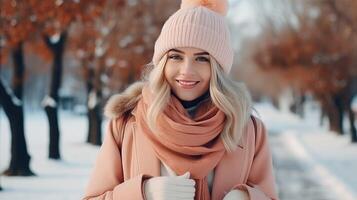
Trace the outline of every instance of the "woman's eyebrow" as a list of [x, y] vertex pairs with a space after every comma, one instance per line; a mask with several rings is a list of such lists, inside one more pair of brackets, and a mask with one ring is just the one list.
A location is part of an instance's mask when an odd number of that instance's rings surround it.
[[209, 53], [207, 52], [202, 52], [198, 53], [193, 54], [195, 55], [209, 55]]
[[173, 51], [176, 52], [184, 54], [184, 52], [176, 49], [170, 49], [169, 52]]

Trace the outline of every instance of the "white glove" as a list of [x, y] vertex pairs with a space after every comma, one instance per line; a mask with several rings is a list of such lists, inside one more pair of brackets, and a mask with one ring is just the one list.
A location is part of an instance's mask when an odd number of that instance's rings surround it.
[[186, 172], [186, 173], [180, 176], [166, 176], [154, 177], [144, 181], [144, 190], [145, 196], [147, 200], [194, 200], [195, 192], [195, 181], [189, 178], [190, 176], [190, 172]]
[[249, 200], [249, 197], [247, 192], [243, 190], [239, 190], [235, 189], [227, 193], [223, 199], [224, 200]]

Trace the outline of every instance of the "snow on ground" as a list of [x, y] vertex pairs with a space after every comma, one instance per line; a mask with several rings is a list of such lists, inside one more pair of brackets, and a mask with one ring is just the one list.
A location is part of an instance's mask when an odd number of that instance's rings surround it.
[[[276, 110], [269, 104], [262, 103], [255, 106], [258, 112], [269, 130], [272, 134], [277, 133], [282, 133], [285, 141], [291, 149], [301, 160], [314, 169], [317, 180], [318, 179], [337, 196], [344, 200], [350, 200], [357, 199], [357, 175], [356, 171], [357, 167], [357, 144], [350, 143], [350, 136], [348, 132], [344, 136], [339, 136], [332, 132], [328, 131], [327, 122], [322, 128], [319, 124], [319, 111], [316, 105], [310, 103], [305, 106], [306, 113], [305, 118], [302, 119], [290, 113], [283, 113]], [[345, 131], [350, 129], [346, 127]]]
[[[87, 123], [85, 116], [81, 116], [60, 112], [61, 134], [60, 138], [62, 161], [56, 161], [47, 159], [48, 153], [48, 126], [47, 119], [44, 112], [39, 112], [26, 115], [26, 135], [28, 150], [31, 156], [31, 169], [38, 175], [34, 177], [10, 177], [0, 176], [0, 182], [4, 190], [0, 192], [0, 199], [4, 200], [29, 199], [27, 200], [36, 199], [61, 200], [68, 199], [79, 199], [82, 195], [97, 153], [99, 148], [92, 145], [85, 144], [86, 137]], [[10, 134], [7, 120], [4, 113], [0, 111], [0, 170], [1, 172], [8, 167], [10, 156]]]
[[[48, 200], [79, 199], [82, 195], [99, 148], [91, 145], [85, 144], [87, 125], [86, 117], [63, 112], [60, 113], [61, 134], [61, 153], [63, 160], [55, 161], [47, 159], [48, 131], [47, 119], [43, 111], [26, 115], [26, 136], [29, 152], [32, 157], [31, 168], [37, 175], [36, 177], [0, 177], [0, 183], [4, 190], [0, 194], [0, 199], [4, 200], [29, 199], [44, 199]], [[356, 199], [357, 187], [357, 145], [349, 143], [349, 136], [337, 136], [327, 131], [327, 126], [320, 127], [318, 122], [319, 112], [314, 104], [308, 104], [306, 119], [303, 120], [296, 116], [286, 112], [280, 112], [276, 110], [268, 103], [260, 103], [255, 106], [271, 134], [278, 133], [283, 133], [284, 140], [306, 165], [312, 166], [316, 172], [316, 178], [321, 180], [334, 193], [345, 200]], [[0, 111], [0, 170], [3, 171], [8, 166], [10, 153], [10, 134], [7, 120], [4, 113]]]

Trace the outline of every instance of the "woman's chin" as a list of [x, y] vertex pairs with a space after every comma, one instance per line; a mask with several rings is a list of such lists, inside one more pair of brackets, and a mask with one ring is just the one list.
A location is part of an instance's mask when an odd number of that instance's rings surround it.
[[199, 97], [199, 95], [185, 94], [187, 95], [183, 94], [178, 94], [180, 95], [176, 95], [180, 100], [187, 101], [192, 101]]

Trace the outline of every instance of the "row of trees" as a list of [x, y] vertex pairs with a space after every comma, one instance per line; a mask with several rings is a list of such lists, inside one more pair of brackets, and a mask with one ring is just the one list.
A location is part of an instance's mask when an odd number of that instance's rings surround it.
[[[45, 3], [35, 0], [20, 2], [12, 0], [1, 3], [1, 22], [2, 26], [1, 33], [2, 44], [1, 48], [2, 58], [11, 57], [13, 66], [12, 88], [6, 86], [2, 80], [0, 83], [0, 101], [7, 117], [8, 117], [11, 129], [11, 159], [9, 167], [4, 173], [6, 175], [35, 175], [29, 167], [30, 157], [28, 153], [25, 139], [24, 126], [23, 89], [25, 78], [26, 63], [24, 61], [25, 45], [29, 44], [31, 50], [35, 51], [52, 61], [52, 73], [49, 91], [43, 101], [43, 105], [49, 122], [49, 135], [50, 141], [49, 148], [49, 157], [55, 159], [60, 159], [59, 142], [58, 109], [57, 110], [58, 92], [61, 84], [63, 65], [63, 57], [67, 36], [68, 28], [73, 20], [89, 21], [94, 19], [100, 13], [92, 11], [91, 7], [94, 8], [102, 6], [102, 4], [94, 4], [89, 1], [74, 2], [70, 1], [66, 2], [60, 1], [49, 1]], [[3, 64], [7, 60], [2, 60]]]
[[295, 0], [287, 1], [273, 1], [284, 8], [283, 12], [279, 16], [275, 16], [270, 13], [271, 11], [267, 5], [261, 2], [255, 4], [261, 12], [262, 26], [262, 32], [257, 39], [252, 42], [254, 47], [251, 54], [251, 58], [261, 70], [275, 74], [292, 90], [295, 97], [295, 103], [291, 109], [296, 111], [301, 106], [307, 93], [312, 94], [314, 98], [320, 102], [322, 113], [328, 117], [331, 130], [342, 134], [344, 113], [347, 113], [349, 117], [351, 137], [351, 142], [357, 142], [357, 134], [355, 124], [355, 115], [351, 106], [353, 97], [357, 94], [357, 15], [354, 11], [357, 7], [357, 2], [351, 0], [337, 1], [333, 0], [319, 1], [299, 1]]
[[138, 78], [143, 65], [150, 61], [154, 42], [165, 19], [178, 8], [179, 4], [167, 4], [168, 0], [139, 0], [135, 1], [127, 0], [111, 0], [101, 1], [79, 0], [64, 0], [42, 1], [37, 0], [21, 1], [11, 0], [0, 3], [1, 17], [0, 42], [1, 54], [0, 60], [1, 66], [7, 66], [12, 63], [13, 72], [10, 87], [0, 78], [0, 104], [3, 108], [9, 121], [11, 129], [11, 159], [9, 167], [3, 174], [8, 175], [35, 175], [29, 167], [30, 157], [26, 145], [24, 125], [23, 88], [26, 81], [26, 64], [24, 58], [26, 53], [34, 52], [44, 60], [52, 62], [51, 71], [51, 77], [47, 94], [43, 99], [42, 103], [49, 122], [49, 159], [61, 159], [59, 143], [60, 131], [58, 119], [59, 90], [61, 86], [64, 59], [76, 60], [83, 76], [87, 90], [87, 110], [89, 123], [87, 142], [97, 145], [101, 145], [102, 104], [111, 93], [120, 91], [127, 84]]

